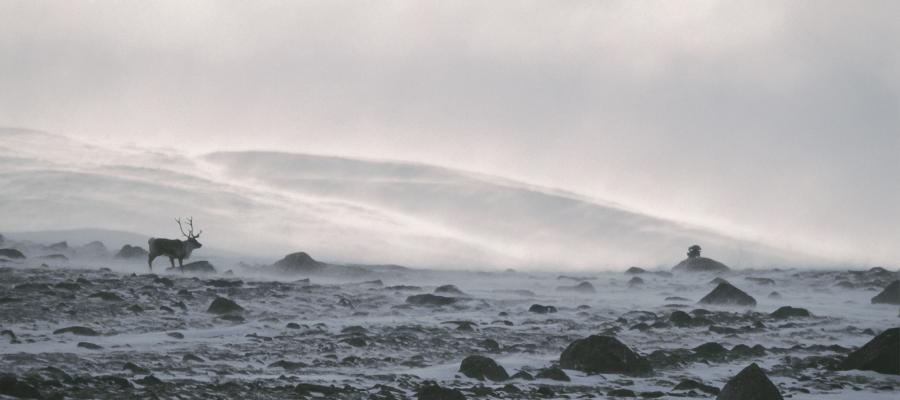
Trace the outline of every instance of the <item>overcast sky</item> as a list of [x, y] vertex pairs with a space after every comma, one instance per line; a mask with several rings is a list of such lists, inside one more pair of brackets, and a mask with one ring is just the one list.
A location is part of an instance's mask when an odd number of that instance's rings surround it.
[[897, 264], [900, 250], [900, 1], [601, 2], [597, 1], [272, 2], [0, 1], [0, 125], [34, 128], [92, 141], [179, 147], [198, 152], [226, 149], [268, 149], [418, 161], [467, 169], [570, 190], [659, 216], [712, 227], [727, 233], [836, 258]]

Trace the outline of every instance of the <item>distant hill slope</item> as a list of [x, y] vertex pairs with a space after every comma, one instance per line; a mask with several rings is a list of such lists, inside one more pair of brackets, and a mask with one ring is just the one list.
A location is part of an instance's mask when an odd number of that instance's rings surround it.
[[272, 152], [220, 152], [193, 158], [172, 150], [131, 148], [109, 149], [35, 131], [0, 129], [0, 231], [49, 231], [89, 227], [146, 233], [160, 237], [178, 237], [173, 217], [192, 215], [203, 233], [203, 244], [273, 260], [296, 251], [306, 251], [317, 259], [333, 262], [463, 268], [498, 267], [533, 268], [592, 268], [673, 265], [689, 245], [700, 242], [710, 255], [737, 268], [797, 260], [794, 255], [709, 231], [650, 216], [571, 193], [531, 186], [499, 178], [428, 165]]

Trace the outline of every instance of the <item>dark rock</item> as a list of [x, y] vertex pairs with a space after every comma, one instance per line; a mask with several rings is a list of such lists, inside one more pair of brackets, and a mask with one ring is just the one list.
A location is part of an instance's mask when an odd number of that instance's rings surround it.
[[570, 377], [561, 369], [556, 367], [551, 367], [539, 371], [535, 376], [538, 379], [547, 379], [559, 381], [571, 381]]
[[731, 270], [727, 266], [715, 260], [704, 257], [690, 257], [680, 262], [680, 263], [673, 267], [673, 271], [678, 272], [726, 272]]
[[310, 274], [321, 273], [327, 268], [328, 264], [320, 262], [315, 260], [305, 252], [298, 252], [296, 253], [289, 254], [282, 259], [276, 262], [273, 266], [275, 270], [282, 273], [297, 274]]
[[108, 256], [109, 252], [106, 246], [102, 242], [98, 241], [94, 241], [78, 247], [73, 250], [79, 255], [94, 257], [103, 257]]
[[77, 347], [81, 348], [85, 348], [91, 350], [98, 350], [103, 349], [103, 347], [99, 345], [93, 343], [87, 342], [78, 342]]
[[[202, 261], [196, 261], [183, 265], [183, 271], [187, 273], [202, 274], [214, 274], [217, 272], [215, 268], [212, 264], [207, 261], [200, 260]], [[167, 271], [181, 271], [180, 267], [173, 268], [167, 268]]]
[[895, 280], [888, 285], [883, 291], [871, 299], [871, 304], [887, 304], [900, 305], [900, 280]]
[[643, 274], [648, 272], [644, 269], [637, 267], [630, 267], [624, 272], [627, 274]]
[[884, 331], [860, 348], [850, 353], [846, 359], [838, 365], [838, 369], [843, 370], [868, 370], [886, 374], [900, 375], [900, 328], [895, 327]]
[[39, 391], [27, 383], [20, 381], [15, 375], [0, 375], [0, 394], [18, 398], [33, 399], [41, 399], [43, 397]]
[[632, 287], [642, 285], [645, 283], [643, 279], [639, 277], [635, 276], [630, 279], [627, 283], [629, 287]]
[[185, 362], [191, 361], [192, 362], [204, 362], [206, 361], [202, 358], [191, 353], [190, 353], [183, 355], [182, 361]]
[[336, 386], [327, 386], [315, 384], [305, 383], [299, 383], [295, 388], [295, 393], [301, 396], [307, 395], [311, 393], [318, 393], [327, 397], [328, 398], [334, 398], [332, 397], [339, 394], [344, 390], [334, 387]]
[[467, 295], [454, 285], [448, 284], [437, 287], [434, 291], [434, 293], [453, 295], [463, 296]]
[[626, 397], [633, 398], [638, 396], [631, 390], [622, 388], [620, 389], [616, 389], [612, 390], [607, 393], [607, 396], [612, 397]]
[[498, 342], [492, 339], [488, 338], [483, 340], [479, 342], [479, 345], [487, 350], [492, 352], [496, 352], [500, 350], [500, 346]]
[[120, 302], [125, 300], [116, 294], [111, 292], [101, 291], [102, 292], [97, 292], [90, 295], [89, 297], [94, 298], [98, 298], [105, 301]]
[[231, 287], [239, 287], [243, 286], [244, 282], [239, 280], [215, 279], [213, 280], [206, 280], [206, 284], [210, 286], [226, 288]]
[[47, 255], [44, 255], [37, 258], [47, 260], [64, 261], [68, 261], [69, 259], [68, 257], [62, 254], [51, 254]]
[[492, 359], [488, 357], [476, 355], [472, 355], [463, 359], [460, 365], [459, 371], [468, 377], [483, 380], [486, 378], [495, 381], [501, 381], [509, 379], [509, 375], [503, 367], [499, 365]]
[[54, 243], [47, 246], [47, 249], [55, 251], [64, 251], [69, 250], [69, 246], [67, 242], [68, 241], [63, 241], [55, 243]]
[[178, 332], [169, 332], [168, 331], [167, 336], [178, 339], [184, 339], [185, 336], [182, 333]]
[[354, 347], [364, 347], [368, 344], [367, 343], [364, 337], [355, 336], [357, 337], [352, 337], [341, 340], [341, 342], [342, 342]]
[[699, 355], [704, 357], [717, 356], [727, 353], [727, 349], [719, 343], [713, 342], [709, 342], [693, 348], [694, 352]]
[[722, 283], [731, 283], [725, 279], [720, 277], [717, 277], [713, 279], [708, 283], [718, 285]]
[[528, 311], [531, 312], [540, 314], [553, 313], [557, 312], [557, 311], [556, 307], [552, 306], [546, 306], [538, 304], [533, 304], [529, 309]]
[[123, 366], [122, 370], [128, 370], [135, 374], [145, 375], [151, 373], [148, 369], [141, 367], [131, 362], [126, 362]]
[[300, 325], [294, 322], [289, 322], [291, 323], [286, 324], [286, 328], [291, 329], [300, 329]]
[[674, 325], [679, 326], [687, 326], [691, 324], [693, 318], [690, 315], [683, 311], [675, 311], [671, 313], [669, 319]]
[[420, 294], [418, 295], [413, 295], [406, 298], [406, 303], [414, 305], [437, 306], [441, 306], [448, 305], [456, 303], [458, 299], [453, 297], [449, 297], [430, 294]]
[[717, 395], [720, 393], [720, 389], [716, 387], [711, 386], [689, 379], [684, 379], [673, 388], [673, 391], [681, 391], [698, 390], [707, 393], [711, 395]]
[[226, 298], [221, 297], [217, 297], [210, 305], [207, 311], [208, 313], [219, 314], [241, 313], [241, 312], [245, 311], [243, 307], [239, 306], [238, 304], [231, 300]]
[[135, 382], [141, 385], [146, 386], [153, 386], [162, 384], [163, 382], [159, 379], [152, 375], [149, 375], [143, 378], [137, 379], [136, 378]]
[[510, 379], [520, 379], [528, 381], [532, 381], [535, 379], [533, 375], [525, 371], [521, 370], [520, 370], [510, 377]]
[[633, 351], [614, 337], [593, 335], [587, 338], [575, 340], [563, 351], [560, 357], [560, 368], [573, 369], [589, 373], [618, 373], [630, 375], [649, 375], [653, 370], [647, 360]]
[[245, 319], [243, 316], [235, 314], [227, 314], [219, 317], [220, 319], [236, 323], [240, 323], [245, 321]]
[[132, 246], [126, 244], [116, 253], [114, 257], [118, 259], [142, 259], [148, 257], [148, 251], [138, 246]]
[[77, 326], [71, 326], [73, 327], [68, 327], [55, 330], [52, 334], [60, 334], [71, 333], [75, 335], [84, 336], [99, 336], [99, 333], [92, 329], [87, 327]]
[[422, 288], [418, 286], [404, 285], [397, 285], [393, 286], [388, 286], [384, 288], [385, 290], [398, 291], [420, 291], [423, 289]]
[[595, 293], [596, 291], [594, 287], [591, 283], [586, 281], [583, 281], [573, 286], [561, 286], [557, 288], [558, 291], [562, 291], [582, 293]]
[[782, 296], [779, 292], [775, 291], [772, 291], [767, 297], [771, 299], [781, 299], [782, 297]]
[[439, 386], [434, 382], [426, 381], [418, 389], [416, 393], [416, 400], [466, 400], [466, 397], [457, 389], [446, 388]]
[[716, 398], [718, 400], [784, 400], [778, 389], [768, 378], [755, 362], [741, 371], [729, 380]]
[[297, 362], [284, 360], [280, 360], [275, 362], [268, 365], [268, 368], [281, 368], [287, 370], [294, 370], [302, 368], [308, 367], [308, 365], [302, 362]]
[[0, 249], [0, 257], [4, 257], [10, 259], [26, 259], [25, 255], [17, 249], [9, 248]]
[[800, 317], [810, 317], [811, 315], [809, 311], [805, 309], [801, 308], [796, 308], [788, 306], [783, 306], [778, 309], [770, 314], [771, 317], [780, 319]]
[[699, 301], [700, 304], [730, 305], [735, 306], [739, 306], [756, 307], [756, 300], [745, 292], [728, 283], [720, 283], [716, 288]]
[[172, 313], [174, 313], [174, 309], [171, 308], [167, 306], [161, 306], [158, 308], [162, 311], [164, 311], [171, 314]]

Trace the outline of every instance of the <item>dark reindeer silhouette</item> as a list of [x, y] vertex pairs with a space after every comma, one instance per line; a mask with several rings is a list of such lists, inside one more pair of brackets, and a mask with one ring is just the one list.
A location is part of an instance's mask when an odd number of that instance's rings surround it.
[[193, 229], [192, 217], [187, 219], [188, 233], [185, 232], [179, 217], [175, 219], [182, 233], [188, 240], [155, 238], [150, 238], [148, 242], [149, 251], [148, 258], [148, 264], [151, 272], [152, 270], [152, 264], [155, 258], [161, 255], [167, 256], [170, 260], [173, 270], [174, 268], [174, 260], [178, 259], [180, 268], [183, 274], [183, 260], [190, 257], [192, 251], [203, 246], [196, 240], [202, 232], [201, 229], [195, 236]]

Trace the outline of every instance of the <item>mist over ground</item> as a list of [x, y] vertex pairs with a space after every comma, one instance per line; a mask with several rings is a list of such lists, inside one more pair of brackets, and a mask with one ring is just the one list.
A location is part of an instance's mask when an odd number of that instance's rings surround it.
[[[829, 265], [827, 260], [726, 236], [711, 230], [662, 219], [569, 192], [533, 186], [491, 176], [421, 164], [271, 152], [221, 152], [192, 156], [175, 150], [127, 149], [106, 148], [36, 131], [4, 129], [0, 132], [0, 178], [4, 234], [15, 238], [17, 232], [98, 228], [129, 232], [130, 244], [146, 246], [146, 237], [180, 237], [174, 216], [192, 215], [208, 247], [202, 252], [224, 251], [272, 260], [294, 251], [306, 251], [319, 259], [349, 263], [379, 263], [455, 269], [508, 268], [566, 270], [571, 269], [623, 269], [633, 265], [669, 267], [682, 258], [685, 249], [696, 242], [705, 244], [709, 254], [741, 268], [803, 263], [808, 266]], [[75, 242], [108, 239], [112, 247], [127, 243], [108, 234], [78, 239], [85, 232], [31, 234], [47, 243], [61, 239]]]

